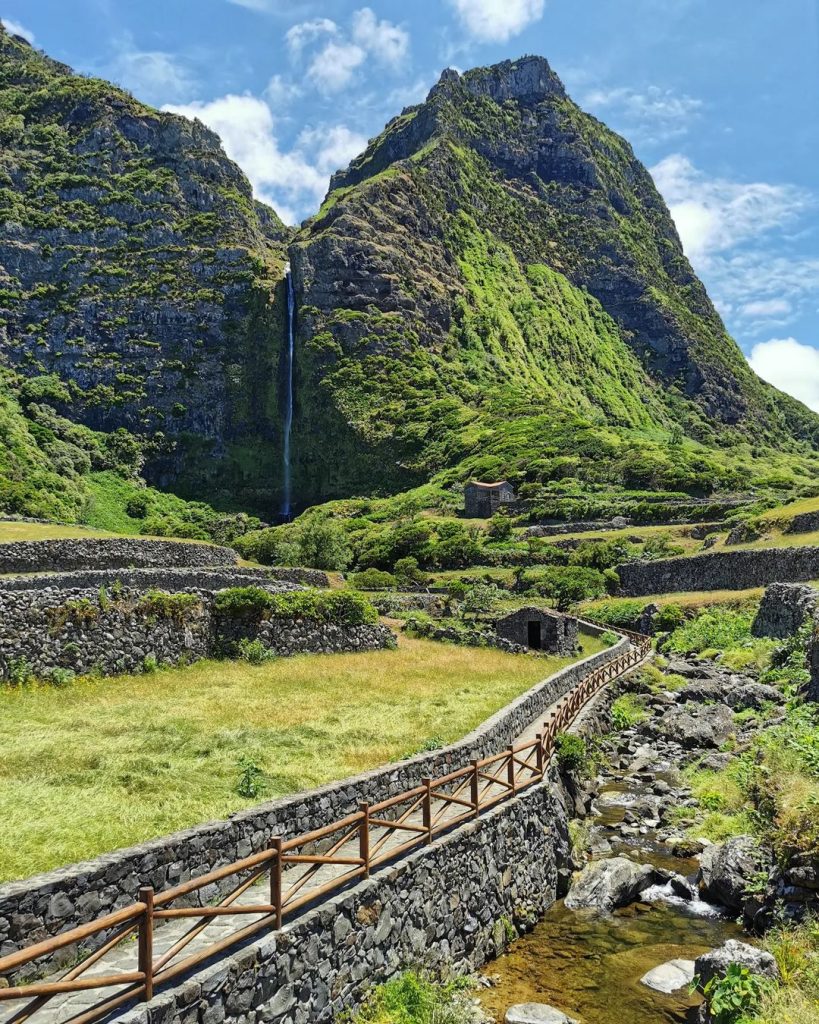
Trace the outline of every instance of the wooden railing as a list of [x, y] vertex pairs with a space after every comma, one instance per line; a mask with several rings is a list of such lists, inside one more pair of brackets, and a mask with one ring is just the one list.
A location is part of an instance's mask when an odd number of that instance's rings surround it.
[[[368, 877], [372, 870], [434, 840], [437, 835], [467, 821], [545, 778], [557, 735], [570, 725], [584, 705], [604, 686], [642, 661], [650, 650], [649, 638], [617, 629], [632, 641], [628, 649], [611, 661], [592, 670], [555, 705], [536, 737], [436, 779], [427, 778], [413, 789], [375, 804], [362, 803], [356, 813], [288, 841], [273, 836], [267, 849], [156, 894], [151, 887], [140, 888], [138, 901], [100, 919], [0, 958], [0, 980], [66, 948], [81, 949], [84, 942], [102, 935], [102, 945], [57, 980], [0, 988], [0, 1010], [7, 1001], [25, 1000], [26, 1005], [2, 1019], [4, 1024], [23, 1024], [59, 995], [99, 989], [104, 996], [96, 1005], [69, 1018], [66, 1024], [92, 1024], [128, 1002], [151, 999], [156, 990], [259, 933], [280, 929], [285, 919], [356, 880]], [[86, 974], [116, 947], [136, 936], [134, 970], [117, 973]], [[253, 921], [185, 955], [185, 951], [218, 917], [253, 917]], [[156, 922], [189, 918], [193, 925], [157, 957], [153, 951]], [[214, 905], [187, 906], [178, 904], [231, 877], [233, 887]], [[239, 903], [240, 897], [267, 878], [264, 897], [249, 903]]]

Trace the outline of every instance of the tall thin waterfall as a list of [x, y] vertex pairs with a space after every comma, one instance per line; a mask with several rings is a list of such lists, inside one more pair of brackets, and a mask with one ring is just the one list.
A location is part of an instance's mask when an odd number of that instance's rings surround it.
[[290, 519], [291, 513], [291, 435], [293, 415], [293, 378], [295, 315], [295, 293], [290, 263], [285, 265], [285, 276], [287, 295], [288, 337], [286, 373], [287, 377], [284, 424], [283, 457], [283, 496], [281, 508], [282, 518], [286, 521]]

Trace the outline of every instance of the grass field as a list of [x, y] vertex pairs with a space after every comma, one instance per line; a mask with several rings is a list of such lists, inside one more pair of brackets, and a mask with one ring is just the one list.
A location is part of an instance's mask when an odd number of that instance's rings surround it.
[[[80, 680], [68, 688], [0, 689], [0, 881], [26, 876], [228, 814], [256, 802], [345, 777], [418, 751], [426, 745], [453, 742], [567, 660], [509, 655], [496, 651], [452, 646], [402, 637], [398, 650], [361, 654], [301, 656], [254, 667], [245, 662], [207, 662], [149, 675]], [[238, 795], [239, 758], [248, 757], [263, 771], [262, 790], [255, 799]], [[600, 642], [585, 637], [586, 654], [600, 649]]]
[[761, 599], [764, 587], [750, 589], [738, 590], [698, 591], [651, 595], [634, 598], [625, 598], [609, 597], [598, 600], [584, 602], [579, 606], [578, 613], [594, 618], [594, 610], [599, 606], [620, 600], [638, 603], [643, 606], [654, 603], [660, 606], [675, 604], [687, 609], [698, 609], [715, 605], [741, 606]]

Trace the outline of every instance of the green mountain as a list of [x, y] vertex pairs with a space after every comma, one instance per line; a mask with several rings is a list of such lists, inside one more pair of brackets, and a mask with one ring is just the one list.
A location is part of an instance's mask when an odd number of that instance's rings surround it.
[[[147, 477], [166, 488], [236, 506], [267, 506], [272, 499], [262, 474], [276, 478], [280, 435], [278, 362], [284, 311], [282, 280], [288, 231], [272, 210], [254, 201], [248, 180], [224, 154], [218, 137], [199, 123], [151, 109], [107, 82], [79, 76], [0, 28], [0, 348], [10, 392], [40, 387], [51, 409], [100, 433], [126, 429], [142, 447]], [[29, 402], [25, 412], [46, 456], [53, 463], [53, 443], [42, 431], [65, 435]], [[62, 505], [65, 514], [75, 511], [87, 497], [82, 488]]]
[[697, 492], [748, 484], [735, 471], [764, 448], [795, 452], [818, 437], [815, 415], [755, 377], [687, 261], [664, 201], [627, 143], [573, 103], [544, 59], [530, 57], [462, 75], [447, 70], [424, 104], [404, 110], [346, 171], [335, 175], [327, 201], [290, 246], [300, 301], [300, 374], [296, 414], [297, 492], [311, 499], [411, 487], [454, 466], [442, 479], [509, 476], [538, 485], [565, 476], [629, 487], [660, 487]]
[[[147, 514], [134, 499], [143, 479], [167, 492], [222, 508], [274, 516], [281, 496], [287, 324], [284, 265], [291, 261], [297, 301], [292, 493], [299, 506], [353, 496], [393, 496], [419, 487], [410, 502], [452, 508], [467, 477], [510, 477], [539, 513], [571, 516], [601, 496], [654, 490], [699, 496], [755, 486], [782, 490], [814, 470], [819, 418], [755, 377], [686, 261], [664, 202], [626, 142], [573, 104], [544, 59], [532, 57], [466, 73], [445, 72], [425, 103], [403, 111], [333, 183], [323, 207], [298, 232], [284, 227], [272, 210], [253, 200], [249, 182], [204, 125], [148, 108], [109, 83], [77, 75], [0, 28], [0, 464], [0, 510], [140, 529]], [[150, 492], [147, 519], [161, 532], [162, 517], [187, 516], [185, 503]], [[200, 507], [191, 520], [216, 516]]]

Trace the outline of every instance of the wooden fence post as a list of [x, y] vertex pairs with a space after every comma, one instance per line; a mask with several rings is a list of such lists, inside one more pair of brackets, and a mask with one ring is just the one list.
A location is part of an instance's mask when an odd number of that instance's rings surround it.
[[472, 766], [471, 787], [471, 801], [474, 809], [475, 817], [479, 817], [480, 810], [479, 803], [480, 794], [479, 793], [479, 763], [477, 759], [471, 761]]
[[432, 781], [430, 777], [426, 777], [421, 781], [425, 788], [425, 793], [423, 799], [423, 825], [427, 832], [427, 843], [431, 844], [433, 840], [432, 815]]
[[360, 802], [359, 809], [363, 816], [360, 825], [360, 856], [363, 861], [364, 877], [369, 878], [370, 874], [370, 839], [369, 802]]
[[283, 870], [282, 857], [283, 840], [278, 835], [270, 839], [270, 848], [274, 851], [275, 855], [271, 862], [270, 869], [270, 902], [274, 910], [274, 927], [277, 931], [281, 929], [283, 920], [282, 891], [282, 874]]
[[544, 758], [543, 735], [539, 732], [536, 736], [537, 747], [536, 748], [536, 759], [537, 771], [540, 777], [543, 778], [544, 768]]
[[153, 996], [153, 933], [154, 911], [154, 887], [141, 887], [139, 891], [138, 900], [147, 906], [140, 922], [138, 940], [138, 969], [144, 976], [144, 1001], [149, 1002]]
[[510, 745], [508, 749], [508, 757], [509, 757], [507, 773], [507, 780], [509, 784], [511, 793], [514, 795], [516, 792], [516, 770], [514, 750], [514, 746]]

